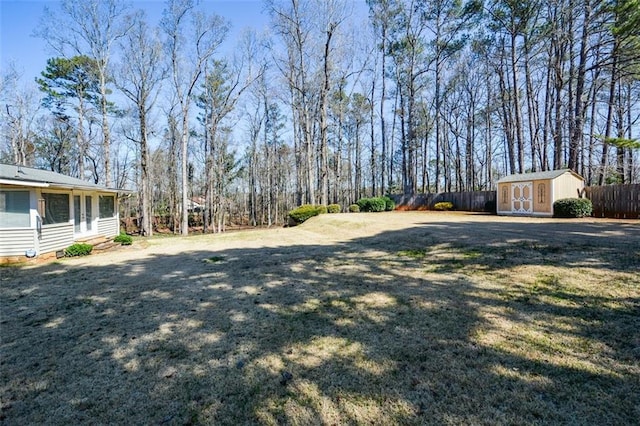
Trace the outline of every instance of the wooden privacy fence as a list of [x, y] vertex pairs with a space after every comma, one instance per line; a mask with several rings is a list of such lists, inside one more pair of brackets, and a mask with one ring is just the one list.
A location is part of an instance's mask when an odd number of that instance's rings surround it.
[[424, 194], [402, 195], [395, 195], [392, 197], [396, 203], [399, 209], [414, 210], [433, 210], [435, 204], [439, 202], [453, 202], [455, 210], [486, 212], [495, 212], [496, 204], [496, 191], [473, 191], [471, 192], [448, 192]]
[[601, 217], [625, 219], [636, 219], [640, 218], [640, 184], [623, 184], [619, 185], [613, 185], [585, 187], [585, 197], [591, 200], [593, 205], [593, 217]]
[[[640, 219], [640, 184], [626, 184], [624, 185], [613, 185], [586, 187], [584, 196], [593, 202], [593, 217], [600, 217], [626, 219]], [[432, 194], [395, 195], [392, 197], [400, 210], [433, 210], [435, 204], [444, 201], [453, 202], [455, 210], [468, 211], [483, 211], [495, 213], [496, 191], [473, 191], [471, 192], [447, 192]]]

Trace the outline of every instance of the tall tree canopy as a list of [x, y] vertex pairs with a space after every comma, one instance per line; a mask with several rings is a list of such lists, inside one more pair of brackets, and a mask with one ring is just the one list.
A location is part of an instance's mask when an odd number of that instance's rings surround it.
[[[584, 176], [588, 185], [640, 182], [640, 14], [639, 0], [437, 0], [366, 0], [263, 0], [266, 28], [240, 31], [215, 12], [216, 3], [191, 0], [166, 0], [159, 24], [119, 0], [60, 1], [59, 7], [48, 7], [38, 32], [55, 51], [30, 91], [19, 87], [15, 73], [3, 72], [0, 117], [0, 157], [4, 161], [39, 165], [103, 183], [123, 182], [138, 191], [127, 211], [136, 212], [144, 235], [151, 235], [155, 222], [182, 234], [197, 226], [207, 232], [224, 230], [228, 224], [271, 225], [285, 223], [286, 211], [300, 204], [341, 204], [345, 209], [360, 197], [396, 193], [486, 190], [494, 188], [497, 179], [507, 174], [569, 167]], [[39, 92], [43, 102], [29, 102]]]

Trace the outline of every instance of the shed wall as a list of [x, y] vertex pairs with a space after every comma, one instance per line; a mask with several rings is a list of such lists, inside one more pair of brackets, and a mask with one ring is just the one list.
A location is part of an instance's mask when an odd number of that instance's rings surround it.
[[498, 185], [497, 196], [498, 199], [497, 204], [497, 211], [502, 212], [506, 212], [511, 211], [511, 202], [510, 187], [510, 183], [503, 183]]
[[533, 207], [534, 213], [545, 214], [552, 214], [551, 201], [552, 181], [548, 180], [537, 180], [533, 181]]
[[579, 194], [578, 191], [583, 189], [584, 185], [583, 181], [577, 178], [570, 173], [566, 173], [562, 175], [557, 177], [553, 182], [553, 192], [554, 194], [552, 202], [565, 198], [577, 198]]

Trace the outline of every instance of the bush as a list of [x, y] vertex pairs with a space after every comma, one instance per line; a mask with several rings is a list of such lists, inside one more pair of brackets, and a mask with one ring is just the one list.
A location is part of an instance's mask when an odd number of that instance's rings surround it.
[[393, 211], [395, 208], [395, 203], [390, 197], [386, 196], [381, 198], [385, 201], [385, 211]]
[[386, 203], [384, 199], [380, 197], [374, 197], [370, 198], [362, 198], [355, 203], [358, 205], [361, 212], [380, 212], [385, 211]]
[[327, 206], [328, 213], [340, 213], [341, 211], [341, 206], [338, 204], [331, 204]]
[[591, 216], [593, 208], [592, 203], [589, 199], [581, 198], [567, 198], [555, 201], [553, 205], [553, 216], [561, 218], [580, 218], [588, 216]]
[[434, 209], [437, 210], [442, 211], [446, 211], [453, 210], [454, 206], [452, 202], [439, 202], [434, 205]]
[[288, 213], [288, 216], [293, 225], [297, 225], [302, 223], [314, 216], [320, 215], [320, 210], [319, 206], [306, 204], [296, 208]]
[[326, 214], [328, 213], [328, 209], [327, 206], [321, 205], [317, 205], [316, 207], [318, 210], [318, 214]]
[[122, 245], [131, 245], [133, 241], [131, 236], [130, 236], [125, 233], [120, 233], [119, 235], [115, 237], [113, 241]]
[[386, 205], [386, 203], [384, 199], [379, 197], [373, 197], [368, 200], [370, 201], [369, 202], [368, 207], [370, 212], [380, 212], [385, 211]]
[[355, 213], [360, 212], [360, 208], [358, 204], [351, 204], [349, 207], [349, 212]]
[[92, 244], [80, 243], [76, 243], [65, 249], [65, 256], [70, 257], [85, 256], [90, 254], [93, 248]]

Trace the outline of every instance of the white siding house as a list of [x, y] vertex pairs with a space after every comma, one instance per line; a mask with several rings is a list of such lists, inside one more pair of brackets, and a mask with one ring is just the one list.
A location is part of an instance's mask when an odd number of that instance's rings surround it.
[[57, 173], [20, 166], [0, 164], [0, 262], [17, 261], [59, 251], [78, 241], [100, 236], [105, 237], [114, 237], [119, 233], [118, 193], [123, 191], [97, 185]]

